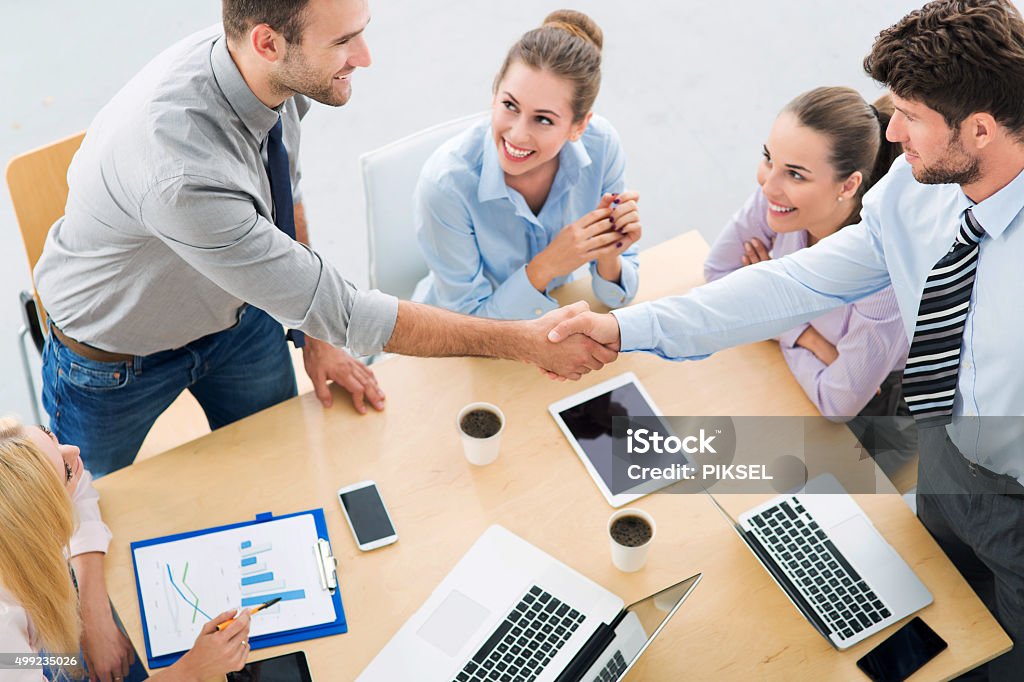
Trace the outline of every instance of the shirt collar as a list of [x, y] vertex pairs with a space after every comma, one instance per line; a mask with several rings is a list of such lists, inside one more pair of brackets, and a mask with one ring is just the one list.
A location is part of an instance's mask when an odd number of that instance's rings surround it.
[[226, 38], [222, 35], [213, 45], [211, 56], [212, 67], [215, 78], [229, 104], [245, 126], [255, 139], [262, 142], [278, 120], [279, 112], [268, 107], [259, 100], [249, 87], [242, 76], [228, 50]]
[[492, 130], [489, 125], [483, 143], [483, 154], [480, 180], [478, 188], [478, 199], [481, 203], [497, 199], [509, 197], [508, 190], [504, 177], [504, 173], [500, 165]]
[[[578, 181], [582, 170], [590, 165], [592, 161], [581, 139], [579, 140], [567, 142], [559, 153], [560, 163], [558, 175], [562, 177], [567, 186], [572, 186]], [[559, 179], [556, 175], [556, 184]]]
[[[477, 199], [481, 202], [510, 197], [499, 160], [493, 133], [489, 127], [484, 143], [482, 165]], [[553, 183], [549, 201], [558, 199], [555, 195], [557, 188], [573, 186], [579, 179], [582, 169], [590, 165], [592, 161], [581, 140], [564, 144], [559, 154], [559, 168]]]
[[574, 186], [578, 183], [582, 170], [591, 164], [592, 160], [581, 140], [567, 142], [559, 153], [559, 168], [554, 180], [546, 203], [555, 204]]
[[990, 197], [975, 205], [961, 190], [959, 204], [961, 212], [973, 206], [973, 214], [988, 236], [994, 238], [999, 238], [1010, 224], [1024, 208], [1024, 170], [1008, 184]]

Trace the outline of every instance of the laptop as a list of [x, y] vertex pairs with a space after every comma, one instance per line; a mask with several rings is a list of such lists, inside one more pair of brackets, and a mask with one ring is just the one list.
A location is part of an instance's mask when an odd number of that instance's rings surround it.
[[930, 604], [933, 596], [907, 564], [879, 533], [863, 511], [832, 475], [824, 475], [809, 482], [805, 488], [810, 494], [787, 494], [776, 497], [745, 512], [736, 520], [709, 494], [710, 499], [805, 618], [837, 649], [846, 649]]
[[532, 682], [616, 681], [631, 668], [702, 578], [700, 573], [626, 607], [620, 598], [499, 525], [490, 526], [417, 611], [392, 638], [359, 676], [362, 682], [405, 680], [474, 682], [484, 680]]

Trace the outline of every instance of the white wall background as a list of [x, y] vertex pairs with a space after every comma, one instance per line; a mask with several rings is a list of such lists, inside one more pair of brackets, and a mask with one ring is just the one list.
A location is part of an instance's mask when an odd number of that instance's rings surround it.
[[[429, 125], [488, 107], [491, 81], [509, 45], [551, 10], [568, 6], [588, 12], [605, 30], [604, 82], [596, 110], [611, 120], [620, 132], [628, 158], [628, 185], [641, 191], [645, 247], [696, 228], [710, 241], [754, 186], [754, 170], [763, 140], [778, 109], [796, 94], [819, 85], [850, 85], [871, 98], [879, 92], [863, 73], [860, 63], [878, 32], [921, 3], [908, 0], [797, 0], [697, 2], [693, 0], [637, 0], [627, 3], [604, 0], [517, 0], [371, 0], [372, 22], [367, 33], [375, 64], [354, 76], [354, 96], [347, 106], [337, 110], [317, 105], [305, 121], [303, 142], [304, 194], [314, 247], [359, 286], [367, 282], [364, 212], [357, 159], [360, 154]], [[0, 13], [7, 29], [0, 48], [0, 81], [5, 105], [0, 110], [0, 161], [15, 155], [87, 127], [94, 114], [142, 65], [175, 40], [219, 20], [220, 3], [216, 0], [74, 2], [70, 0], [0, 0]], [[19, 319], [16, 292], [30, 287], [29, 274], [7, 192], [0, 193], [0, 413], [30, 417], [30, 399], [22, 377], [16, 342]]]

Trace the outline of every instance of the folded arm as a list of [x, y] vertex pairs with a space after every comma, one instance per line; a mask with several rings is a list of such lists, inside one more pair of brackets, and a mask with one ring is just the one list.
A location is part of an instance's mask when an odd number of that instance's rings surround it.
[[784, 356], [794, 375], [809, 398], [823, 415], [833, 421], [844, 422], [857, 415], [877, 392], [886, 377], [905, 361], [908, 345], [895, 297], [890, 289], [879, 293], [851, 305], [850, 318], [846, 333], [833, 345], [833, 359], [809, 343], [782, 347]]

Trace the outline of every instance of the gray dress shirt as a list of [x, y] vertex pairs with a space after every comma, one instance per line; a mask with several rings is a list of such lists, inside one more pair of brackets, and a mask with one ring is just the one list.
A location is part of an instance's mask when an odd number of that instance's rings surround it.
[[69, 195], [65, 216], [52, 227], [34, 274], [39, 295], [53, 321], [70, 337], [103, 350], [140, 355], [176, 348], [234, 325], [245, 302], [262, 309], [284, 324], [362, 355], [380, 351], [391, 336], [397, 315], [397, 299], [376, 291], [359, 291], [311, 249], [289, 238], [274, 225], [270, 183], [261, 153], [269, 132], [280, 114], [291, 165], [295, 201], [300, 201], [298, 153], [301, 119], [310, 106], [307, 99], [296, 95], [276, 110], [266, 107], [249, 89], [229, 54], [220, 26], [194, 34], [165, 51], [139, 72], [97, 115], [68, 171]]

